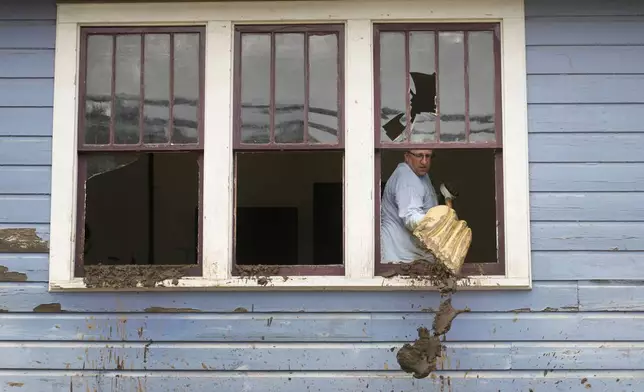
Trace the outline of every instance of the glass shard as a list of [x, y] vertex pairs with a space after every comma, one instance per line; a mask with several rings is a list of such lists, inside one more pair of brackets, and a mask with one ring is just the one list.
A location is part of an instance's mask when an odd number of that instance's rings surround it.
[[121, 35], [116, 37], [115, 82], [115, 101], [114, 105], [115, 115], [114, 140], [115, 144], [138, 144], [140, 137], [139, 117], [140, 97], [141, 53], [141, 35]]
[[305, 92], [304, 55], [304, 33], [291, 33], [287, 34], [275, 34], [275, 121], [275, 143], [301, 143], [304, 139], [304, 96]]
[[468, 45], [469, 67], [469, 102], [470, 124], [470, 142], [492, 142], [496, 140], [495, 107], [495, 89], [494, 38], [492, 32], [469, 32]]
[[87, 57], [86, 80], [84, 138], [85, 144], [110, 144], [110, 127], [112, 110], [111, 99], [113, 44], [113, 37], [105, 35], [89, 35], [87, 39]]
[[240, 80], [241, 86], [241, 143], [267, 144], [270, 140], [270, 90], [271, 36], [267, 34], [241, 34], [241, 76]]
[[387, 32], [380, 34], [380, 107], [381, 139], [384, 142], [404, 142], [406, 137], [404, 130], [405, 130], [407, 120], [406, 115], [406, 102], [408, 99], [408, 91], [406, 91], [405, 39], [405, 33], [393, 33]]
[[173, 128], [172, 143], [199, 143], [199, 118], [198, 114], [199, 102], [199, 70], [200, 66], [199, 61], [199, 34], [174, 34], [174, 91]]
[[464, 36], [463, 32], [439, 32], [439, 101], [440, 123], [440, 142], [466, 142], [465, 118], [465, 71]]
[[435, 130], [436, 124], [436, 78], [435, 55], [435, 32], [429, 32], [417, 31], [410, 33], [409, 43], [410, 59], [410, 88], [409, 99], [411, 102], [411, 119], [412, 123], [411, 136], [411, 142], [432, 142], [436, 141], [436, 134]]
[[145, 36], [144, 91], [145, 96], [144, 107], [144, 124], [143, 143], [168, 143], [170, 108], [169, 104], [170, 98], [170, 34], [148, 34]]
[[326, 34], [309, 36], [309, 97], [308, 120], [308, 138], [310, 143], [338, 144], [339, 122], [338, 79], [338, 37], [334, 34]]

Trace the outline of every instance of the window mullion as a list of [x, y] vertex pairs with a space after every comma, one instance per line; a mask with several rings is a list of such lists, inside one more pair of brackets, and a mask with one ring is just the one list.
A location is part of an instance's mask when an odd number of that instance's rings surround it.
[[346, 120], [344, 176], [345, 252], [345, 266], [346, 276], [350, 278], [371, 278], [374, 273], [374, 252], [375, 248], [374, 231], [374, 148], [373, 67], [365, 65], [365, 59], [372, 59], [372, 23], [367, 18], [358, 20], [349, 20], [346, 25], [345, 72], [345, 115]]
[[226, 279], [231, 276], [232, 264], [232, 247], [233, 175], [232, 152], [233, 138], [232, 95], [233, 65], [233, 31], [231, 22], [208, 22], [206, 30], [205, 77], [204, 146], [203, 211], [203, 271], [205, 279]]

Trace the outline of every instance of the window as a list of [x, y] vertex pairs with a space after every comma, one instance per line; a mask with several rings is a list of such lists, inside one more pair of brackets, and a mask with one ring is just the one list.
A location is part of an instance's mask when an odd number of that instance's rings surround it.
[[234, 229], [236, 274], [266, 273], [266, 269], [280, 275], [344, 275], [343, 256], [343, 61], [343, 30], [341, 25], [240, 26], [236, 26], [235, 45], [236, 86], [234, 135], [235, 161], [235, 220]]
[[[502, 118], [499, 24], [376, 24], [375, 29], [374, 55], [375, 83], [376, 174], [381, 193], [375, 196], [378, 216], [382, 191], [388, 178], [399, 163], [403, 162], [405, 150], [432, 150], [429, 175], [436, 195], [441, 199], [440, 185], [445, 181], [459, 192], [454, 204], [460, 219], [466, 220], [473, 233], [472, 243], [462, 271], [467, 274], [503, 274], [504, 266]], [[377, 257], [376, 272], [390, 270], [393, 261]], [[378, 224], [376, 238], [380, 239]], [[377, 246], [376, 254], [382, 250]]]
[[[433, 148], [436, 183], [461, 179], [454, 208], [472, 227], [476, 242], [485, 231], [487, 239], [472, 244], [472, 263], [482, 264], [485, 274], [472, 277], [466, 288], [531, 288], [525, 47], [523, 0], [463, 0], [457, 4], [441, 0], [411, 0], [402, 7], [389, 1], [320, 1], [301, 6], [300, 2], [165, 2], [153, 5], [137, 3], [61, 4], [57, 7], [53, 119], [50, 256], [50, 290], [98, 289], [83, 282], [87, 268], [101, 262], [108, 269], [126, 269], [133, 264], [145, 274], [159, 266], [181, 267], [181, 272], [156, 283], [171, 289], [409, 290], [413, 283], [403, 277], [382, 277], [378, 251], [378, 174], [395, 163], [411, 145]], [[423, 78], [436, 72], [436, 109], [429, 107], [412, 119], [411, 89], [414, 93], [419, 61]], [[486, 215], [468, 218], [474, 188], [485, 194]], [[398, 121], [400, 140], [393, 140], [380, 128]], [[140, 290], [129, 278], [123, 290]], [[499, 235], [487, 228], [498, 221]]]
[[203, 28], [184, 27], [150, 28], [88, 28], [81, 28], [78, 154], [78, 199], [75, 276], [84, 276], [89, 265], [183, 265], [194, 266], [186, 274], [201, 275], [200, 233], [201, 219], [200, 199], [203, 140], [203, 75]]

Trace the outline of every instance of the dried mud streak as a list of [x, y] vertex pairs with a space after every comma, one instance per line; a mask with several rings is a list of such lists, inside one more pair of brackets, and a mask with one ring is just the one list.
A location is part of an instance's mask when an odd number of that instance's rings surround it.
[[37, 234], [35, 228], [7, 228], [3, 229], [0, 229], [0, 253], [47, 253], [49, 250], [49, 246], [48, 242], [40, 238]]
[[88, 288], [131, 288], [136, 287], [140, 283], [143, 287], [152, 288], [162, 281], [171, 280], [174, 285], [178, 284], [178, 279], [184, 277], [191, 265], [161, 265], [157, 266], [153, 265], [100, 265], [86, 265], [84, 281]]
[[418, 260], [411, 263], [401, 265], [401, 273], [392, 275], [400, 275], [417, 281], [428, 282], [438, 288], [441, 296], [441, 303], [438, 311], [436, 312], [432, 326], [433, 330], [433, 335], [424, 327], [418, 327], [418, 339], [411, 344], [407, 343], [398, 351], [396, 358], [402, 370], [411, 374], [416, 378], [425, 378], [437, 369], [437, 360], [445, 349], [440, 340], [441, 336], [448, 332], [454, 319], [459, 314], [470, 310], [455, 310], [451, 304], [451, 296], [456, 291], [458, 279], [463, 277], [454, 274], [440, 262], [430, 263], [422, 260]]
[[149, 307], [144, 309], [145, 312], [152, 313], [198, 313], [202, 311], [198, 309], [188, 308], [175, 308], [155, 307]]
[[0, 282], [22, 282], [27, 281], [27, 276], [26, 274], [17, 272], [9, 271], [7, 267], [0, 265]]
[[60, 303], [50, 303], [48, 304], [41, 304], [33, 308], [33, 312], [42, 313], [56, 313], [63, 312], [62, 308]]

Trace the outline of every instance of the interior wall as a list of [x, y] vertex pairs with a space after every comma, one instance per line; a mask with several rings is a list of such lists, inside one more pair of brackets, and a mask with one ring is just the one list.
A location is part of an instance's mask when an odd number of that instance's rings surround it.
[[[91, 249], [86, 258], [112, 264], [148, 263], [149, 259], [148, 240], [150, 233], [148, 225], [149, 208], [148, 183], [148, 154], [141, 154], [139, 159], [127, 165], [94, 176], [87, 182], [86, 203], [86, 218], [92, 232]], [[190, 264], [196, 262], [196, 220], [195, 211], [198, 201], [198, 172], [197, 155], [190, 153], [158, 153], [153, 156], [153, 208], [154, 264]]]
[[147, 245], [149, 233], [147, 224], [148, 212], [146, 175], [147, 171], [147, 160], [142, 156], [129, 164], [92, 176], [86, 181], [85, 220], [91, 232], [89, 240], [90, 247], [85, 257], [87, 264], [99, 263], [108, 264], [118, 264], [147, 263], [148, 253]]
[[298, 208], [298, 224], [299, 228], [298, 247], [298, 256], [299, 264], [313, 264], [313, 183], [338, 183], [343, 181], [343, 154], [339, 152], [272, 152], [270, 153], [238, 153], [236, 159], [237, 181], [237, 191], [236, 202], [238, 207], [244, 207], [293, 206]]

